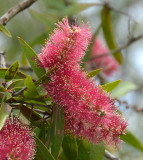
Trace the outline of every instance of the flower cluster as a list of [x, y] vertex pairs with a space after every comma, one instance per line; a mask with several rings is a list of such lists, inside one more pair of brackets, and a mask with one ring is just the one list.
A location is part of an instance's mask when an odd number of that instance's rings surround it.
[[111, 99], [107, 93], [92, 81], [86, 78], [87, 77], [85, 72], [81, 70], [79, 64], [84, 55], [90, 41], [91, 37], [89, 30], [86, 25], [80, 26], [75, 25], [69, 26], [67, 19], [63, 19], [63, 22], [59, 22], [54, 32], [50, 37], [42, 51], [39, 55], [40, 60], [42, 65], [48, 70], [55, 67], [55, 70], [51, 73], [50, 77], [51, 81], [48, 83], [42, 84], [47, 92], [48, 96], [52, 96], [55, 106], [60, 106], [64, 108], [65, 124], [65, 132], [69, 132], [73, 134], [77, 137], [83, 137], [95, 143], [98, 143], [103, 140], [108, 144], [119, 144], [119, 136], [124, 133], [127, 124], [125, 120], [121, 116], [117, 114], [117, 110], [112, 99]]
[[99, 39], [96, 39], [94, 43], [93, 49], [92, 50], [91, 57], [93, 57], [93, 65], [94, 65], [98, 68], [102, 68], [102, 70], [106, 76], [111, 76], [114, 72], [118, 70], [119, 66], [118, 62], [114, 59], [112, 55], [109, 54], [109, 50], [105, 47]]
[[34, 159], [35, 151], [35, 143], [34, 136], [31, 132], [31, 130], [28, 125], [22, 123], [19, 119], [15, 118], [14, 119], [10, 118], [12, 119], [7, 119], [3, 127], [0, 131], [0, 159], [3, 160], [24, 160], [30, 160]]

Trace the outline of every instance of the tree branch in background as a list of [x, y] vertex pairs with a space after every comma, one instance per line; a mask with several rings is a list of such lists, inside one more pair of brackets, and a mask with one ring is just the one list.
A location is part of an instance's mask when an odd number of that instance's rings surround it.
[[119, 48], [112, 51], [109, 53], [113, 54], [121, 50], [126, 48], [133, 43], [143, 38], [143, 35], [138, 35], [140, 36], [130, 38], [128, 42], [124, 45], [121, 47], [119, 47]]
[[14, 7], [13, 7], [0, 18], [0, 24], [5, 25], [7, 24], [7, 22], [20, 12], [29, 7], [35, 2], [38, 0], [24, 0], [24, 1], [20, 3]]
[[5, 52], [4, 51], [0, 51], [0, 68], [6, 68], [5, 56]]
[[111, 53], [111, 55], [116, 53], [117, 52], [118, 52], [126, 48], [132, 44], [133, 43], [141, 39], [143, 39], [143, 35], [140, 35], [136, 37], [131, 37], [128, 42], [124, 45], [114, 50], [107, 52], [109, 53], [104, 53], [99, 55], [93, 56], [90, 58], [90, 61], [95, 60], [93, 59], [100, 58], [105, 56], [109, 56]]
[[120, 160], [120, 159], [116, 157], [106, 150], [105, 151], [104, 156], [110, 160]]
[[[23, 66], [19, 66], [19, 70], [28, 71], [29, 71], [33, 72], [32, 68], [30, 66], [26, 67]], [[9, 67], [13, 64], [7, 63], [6, 62], [6, 66]]]

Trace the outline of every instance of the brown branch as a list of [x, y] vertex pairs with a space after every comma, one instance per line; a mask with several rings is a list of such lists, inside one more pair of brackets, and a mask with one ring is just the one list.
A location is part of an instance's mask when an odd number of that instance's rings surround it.
[[116, 157], [106, 150], [105, 151], [104, 156], [109, 159], [112, 160], [120, 160], [120, 159]]
[[4, 51], [0, 51], [0, 68], [6, 68], [5, 56], [5, 52]]
[[[31, 67], [27, 67], [19, 66], [19, 70], [30, 71], [32, 72], [33, 71]], [[12, 65], [10, 63], [6, 63], [6, 66], [9, 67]]]
[[48, 108], [52, 110], [52, 106], [50, 105], [45, 105], [32, 103], [21, 101], [16, 101], [10, 102], [12, 101], [8, 101], [6, 102], [10, 104], [15, 103], [19, 103], [28, 105], [33, 106], [31, 105], [36, 106], [40, 106], [46, 108]]
[[124, 45], [116, 49], [109, 52], [100, 54], [101, 55], [96, 55], [91, 57], [90, 60], [91, 61], [95, 59], [100, 58], [107, 56], [109, 56], [111, 53], [111, 55], [115, 54], [115, 53], [120, 51], [128, 47], [134, 43], [135, 42], [143, 38], [143, 35], [138, 35], [140, 36], [130, 38], [128, 42]]
[[138, 113], [143, 113], [143, 108], [140, 108], [136, 105], [129, 105], [127, 101], [123, 100], [125, 101], [122, 101], [118, 99], [115, 98], [115, 100], [120, 104], [118, 105], [123, 105], [125, 109], [131, 109]]
[[13, 97], [20, 95], [22, 95], [23, 92], [25, 92], [23, 91], [27, 89], [27, 87], [23, 87], [22, 89], [17, 92], [12, 94]]
[[114, 54], [115, 54], [115, 53], [120, 51], [121, 50], [126, 48], [132, 44], [133, 43], [143, 38], [143, 35], [138, 35], [140, 36], [130, 38], [128, 42], [124, 45], [122, 47], [118, 47], [120, 48], [114, 50], [109, 53]]
[[38, 0], [24, 0], [24, 1], [15, 6], [8, 10], [9, 11], [5, 13], [0, 19], [0, 24], [5, 25], [7, 24], [7, 22], [20, 12], [31, 6], [33, 3], [37, 1]]

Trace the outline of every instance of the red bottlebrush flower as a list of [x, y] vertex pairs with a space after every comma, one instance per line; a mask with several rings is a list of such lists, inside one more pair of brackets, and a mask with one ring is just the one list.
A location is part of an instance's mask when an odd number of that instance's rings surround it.
[[[114, 59], [112, 55], [109, 54], [109, 50], [105, 47], [99, 39], [96, 39], [94, 43], [94, 44], [91, 56], [93, 57], [93, 65], [94, 65], [98, 68], [102, 68], [102, 70], [106, 76], [111, 76], [119, 67], [119, 66], [118, 62]], [[108, 55], [103, 55], [106, 54]], [[97, 57], [100, 56], [102, 57]]]
[[35, 151], [35, 142], [33, 133], [31, 133], [31, 130], [28, 125], [22, 123], [19, 119], [15, 118], [12, 121], [12, 117], [11, 119], [7, 119], [3, 127], [0, 131], [0, 159], [3, 160], [30, 160], [34, 159]]
[[54, 30], [54, 34], [52, 34], [50, 38], [47, 42], [45, 47], [43, 48], [42, 53], [44, 53], [45, 54], [40, 54], [39, 57], [41, 61], [43, 66], [49, 69], [57, 65], [59, 65], [66, 62], [66, 63], [70, 63], [68, 65], [74, 66], [76, 65], [77, 67], [77, 62], [78, 62], [83, 58], [84, 54], [84, 52], [83, 51], [87, 49], [88, 44], [91, 37], [91, 36], [86, 26], [79, 27], [76, 25], [70, 27], [68, 23], [68, 19], [63, 19], [63, 23], [61, 22], [60, 21], [58, 25], [57, 23], [58, 29], [57, 29]]
[[85, 26], [78, 27], [77, 25], [73, 25], [70, 27], [67, 19], [64, 19], [63, 22], [59, 22], [58, 27], [51, 36], [50, 39], [43, 48], [42, 52], [39, 56], [41, 62], [43, 66], [48, 69], [55, 67], [55, 70], [51, 73], [50, 77], [51, 81], [43, 84], [44, 87], [47, 92], [48, 96], [52, 96], [55, 106], [60, 106], [64, 108], [65, 124], [65, 132], [69, 132], [73, 134], [77, 137], [83, 137], [88, 139], [95, 143], [98, 143], [103, 140], [108, 144], [119, 144], [119, 136], [124, 132], [127, 125], [126, 121], [119, 115], [117, 114], [117, 110], [112, 100], [108, 94], [91, 80], [86, 78], [86, 73], [80, 69], [79, 63], [84, 54], [91, 37], [88, 28]]

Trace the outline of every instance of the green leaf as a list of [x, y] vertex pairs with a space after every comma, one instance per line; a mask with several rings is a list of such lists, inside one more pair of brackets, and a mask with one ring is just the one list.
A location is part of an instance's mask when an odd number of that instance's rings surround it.
[[20, 111], [24, 116], [26, 118], [31, 121], [31, 122], [40, 120], [42, 117], [38, 114], [36, 113], [38, 112], [36, 112], [30, 108], [21, 104], [20, 104], [16, 107], [20, 109]]
[[123, 137], [121, 134], [120, 138], [125, 142], [139, 150], [143, 152], [143, 146], [140, 141], [140, 140], [135, 137], [132, 133], [128, 131], [125, 136], [124, 134]]
[[41, 77], [34, 83], [36, 86], [36, 87], [45, 82], [50, 82], [50, 77], [49, 77], [51, 73], [55, 70], [55, 67], [54, 67], [51, 69], [45, 74]]
[[[19, 71], [18, 71], [15, 76], [14, 78], [17, 79], [23, 79], [27, 77], [25, 74]], [[0, 68], [0, 78], [5, 78], [5, 75], [8, 69], [6, 68]]]
[[0, 87], [0, 92], [6, 92], [7, 91], [6, 88], [5, 88], [1, 86]]
[[97, 145], [90, 143], [90, 160], [102, 160], [104, 156], [105, 148], [103, 143], [101, 143], [98, 145]]
[[78, 150], [78, 160], [90, 160], [90, 153], [89, 155], [90, 151], [90, 146], [86, 141], [78, 140], [77, 138]]
[[63, 153], [65, 152], [62, 152], [59, 157], [59, 160], [68, 160], [65, 154]]
[[36, 127], [32, 130], [38, 138], [39, 135], [40, 133], [40, 128]]
[[129, 92], [129, 91], [136, 90], [138, 87], [133, 83], [129, 81], [124, 81], [122, 82], [112, 91], [111, 96], [114, 98], [119, 98], [123, 96]]
[[[104, 5], [104, 6], [101, 13], [102, 25], [102, 27], [105, 39], [110, 50], [114, 50], [118, 48], [117, 44], [116, 44], [113, 32], [112, 25], [111, 9], [108, 6]], [[122, 62], [122, 55], [120, 51], [116, 52], [113, 55], [115, 59], [116, 59], [119, 64], [123, 63]]]
[[33, 70], [37, 76], [39, 78], [46, 73], [45, 69], [40, 67], [39, 67], [37, 63], [39, 62], [39, 59], [37, 55], [33, 49], [22, 39], [19, 37], [18, 38], [18, 39], [22, 48], [23, 52], [25, 53], [28, 60]]
[[78, 150], [76, 140], [75, 138], [70, 136], [71, 135], [64, 135], [64, 137], [62, 145], [64, 153], [68, 160], [77, 160], [78, 154]]
[[5, 74], [5, 81], [7, 82], [15, 78], [16, 75], [19, 68], [19, 64], [17, 60], [16, 62], [13, 63], [8, 69]]
[[99, 145], [92, 144], [91, 142], [87, 142], [86, 140], [77, 140], [78, 148], [78, 160], [89, 160], [87, 159], [92, 160], [102, 160], [104, 156], [105, 148], [103, 144], [104, 143], [100, 143]]
[[16, 80], [11, 83], [7, 88], [9, 90], [15, 87], [23, 87], [24, 85], [24, 80], [22, 79], [18, 79], [20, 80]]
[[121, 81], [122, 80], [118, 80], [116, 81], [102, 85], [103, 90], [107, 91], [105, 92], [110, 92], [116, 88], [119, 84]]
[[24, 52], [23, 51], [21, 58], [21, 65], [24, 66], [28, 66], [28, 64], [26, 56]]
[[87, 78], [91, 78], [98, 74], [102, 69], [102, 68], [98, 69], [97, 69], [88, 73]]
[[36, 157], [37, 160], [54, 160], [54, 158], [51, 154], [48, 149], [42, 142], [39, 138], [35, 136], [37, 148]]
[[8, 105], [10, 104], [8, 104], [4, 102], [2, 104], [1, 102], [0, 115], [0, 131], [3, 126], [6, 120], [10, 113], [12, 108], [10, 108], [12, 107]]
[[24, 96], [27, 98], [33, 99], [37, 98], [41, 97], [40, 96], [37, 91], [36, 88], [36, 87], [32, 80], [30, 76], [26, 76], [28, 77], [26, 78], [24, 83], [26, 87], [26, 90], [24, 90]]
[[1, 24], [0, 25], [0, 31], [2, 32], [7, 36], [11, 38], [12, 36], [8, 29], [4, 26]]
[[49, 144], [46, 144], [50, 146], [51, 144], [51, 152], [55, 159], [57, 159], [59, 154], [63, 139], [64, 131], [64, 114], [61, 107], [56, 106], [55, 108], [54, 106], [53, 113], [53, 117], [51, 127], [49, 129], [49, 135], [48, 133], [47, 138], [49, 142]]

